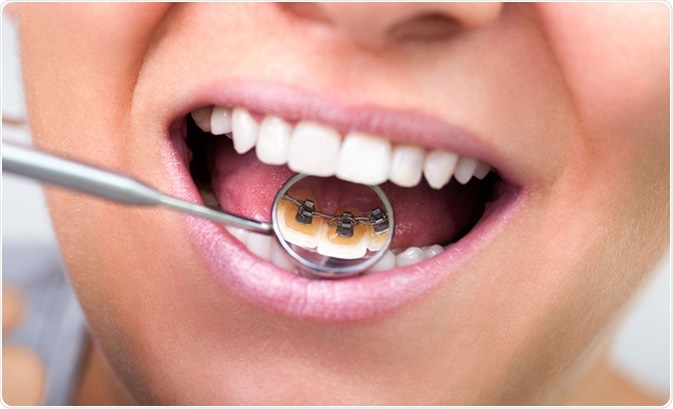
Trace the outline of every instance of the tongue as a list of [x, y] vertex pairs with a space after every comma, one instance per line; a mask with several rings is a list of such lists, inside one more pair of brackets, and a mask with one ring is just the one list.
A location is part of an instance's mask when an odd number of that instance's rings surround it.
[[[389, 182], [381, 185], [393, 208], [395, 219], [394, 239], [390, 247], [403, 249], [413, 246], [418, 247], [435, 244], [446, 244], [457, 239], [457, 235], [465, 230], [483, 210], [483, 203], [480, 198], [481, 194], [474, 184], [463, 186], [456, 183], [451, 183], [443, 189], [438, 191], [431, 188], [423, 182], [413, 188], [401, 188]], [[257, 160], [254, 150], [240, 156], [233, 150], [230, 140], [219, 137], [210, 150], [209, 164], [214, 192], [223, 210], [259, 221], [271, 222], [271, 209], [276, 195], [286, 181], [295, 174], [286, 166], [274, 166], [261, 163]], [[332, 195], [325, 201], [321, 202], [321, 211], [329, 213], [350, 200], [355, 200], [360, 197], [361, 185], [351, 184], [351, 189], [340, 189], [339, 198]], [[330, 179], [325, 179], [324, 186], [316, 186], [316, 191], [327, 192], [335, 190], [329, 188]], [[316, 192], [316, 196], [322, 196]]]

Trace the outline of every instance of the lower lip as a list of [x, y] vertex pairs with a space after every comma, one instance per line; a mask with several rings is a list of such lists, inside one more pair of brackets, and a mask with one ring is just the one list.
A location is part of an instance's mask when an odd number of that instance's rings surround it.
[[[297, 319], [306, 319], [325, 322], [351, 322], [376, 318], [393, 312], [428, 294], [448, 278], [455, 275], [493, 239], [520, 206], [523, 196], [518, 188], [515, 192], [504, 193], [468, 234], [439, 255], [418, 264], [383, 272], [340, 280], [324, 280], [310, 279], [281, 269], [252, 255], [245, 246], [227, 232], [223, 226], [207, 220], [187, 215], [183, 216], [188, 228], [191, 240], [215, 282], [236, 295], [271, 312]], [[174, 194], [183, 199], [196, 203], [203, 203], [183, 161], [174, 159], [179, 156], [171, 142], [164, 144], [165, 163], [181, 163], [177, 169], [173, 166], [169, 169], [172, 176]]]

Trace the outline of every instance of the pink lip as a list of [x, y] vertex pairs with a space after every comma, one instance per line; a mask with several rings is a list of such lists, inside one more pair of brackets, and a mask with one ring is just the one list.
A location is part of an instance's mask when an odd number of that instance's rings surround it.
[[[348, 322], [375, 318], [391, 312], [421, 297], [461, 270], [496, 235], [519, 208], [524, 196], [522, 189], [512, 189], [504, 193], [468, 234], [440, 255], [419, 264], [384, 272], [341, 280], [319, 280], [309, 279], [281, 269], [254, 256], [220, 225], [207, 220], [185, 215], [192, 242], [215, 282], [226, 290], [272, 312], [299, 319], [308, 319], [327, 322]], [[242, 106], [256, 112], [273, 113], [289, 119], [312, 119], [341, 129], [352, 129], [384, 135], [395, 141], [414, 141], [428, 146], [439, 147], [485, 160], [496, 166], [500, 166], [497, 154], [459, 130], [434, 120], [378, 108], [352, 107], [284, 87], [243, 84], [239, 83], [190, 94], [197, 97], [183, 105], [189, 110], [173, 112], [175, 119], [202, 105]], [[173, 193], [186, 200], [200, 203], [201, 199], [185, 165], [176, 169], [174, 165], [166, 169], [173, 174]], [[179, 156], [174, 143], [164, 143], [165, 163], [174, 163]]]

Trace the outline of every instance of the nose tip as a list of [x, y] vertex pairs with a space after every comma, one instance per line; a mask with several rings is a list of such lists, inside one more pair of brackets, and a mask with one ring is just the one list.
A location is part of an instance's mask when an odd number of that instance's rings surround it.
[[394, 43], [408, 40], [421, 41], [434, 41], [444, 39], [463, 31], [477, 29], [497, 19], [500, 14], [503, 4], [494, 2], [486, 3], [303, 3], [299, 6], [289, 6], [304, 17], [316, 20], [330, 25], [355, 42], [371, 47], [381, 47]]

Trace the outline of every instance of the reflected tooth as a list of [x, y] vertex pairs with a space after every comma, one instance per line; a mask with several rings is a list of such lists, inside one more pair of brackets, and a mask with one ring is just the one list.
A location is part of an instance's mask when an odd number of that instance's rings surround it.
[[426, 156], [424, 164], [424, 171], [425, 177], [429, 185], [433, 188], [439, 190], [448, 183], [452, 175], [458, 159], [458, 155], [454, 153], [440, 150], [434, 150], [429, 152]]
[[395, 256], [389, 249], [384, 255], [377, 263], [367, 270], [367, 272], [373, 272], [384, 271], [392, 269], [395, 267]]
[[337, 227], [325, 224], [322, 233], [317, 249], [318, 253], [324, 256], [346, 259], [355, 259], [363, 257], [367, 251], [367, 239], [365, 235], [366, 231], [363, 225], [355, 225], [353, 231], [353, 237], [341, 237], [336, 234]]
[[271, 245], [273, 240], [271, 236], [254, 233], [249, 233], [246, 244], [250, 252], [256, 255], [266, 261], [271, 261]]
[[282, 237], [288, 242], [295, 245], [307, 248], [316, 248], [321, 239], [323, 224], [323, 220], [318, 217], [314, 217], [310, 225], [306, 225], [296, 221], [295, 217], [297, 213], [297, 207], [293, 204], [285, 201], [281, 201], [278, 206], [277, 214], [278, 220], [278, 224]]
[[258, 137], [256, 145], [256, 154], [258, 159], [263, 163], [274, 165], [282, 165], [286, 163], [289, 155], [290, 137], [292, 130], [291, 125], [281, 118], [274, 116], [266, 116], [259, 127]]
[[422, 177], [423, 167], [423, 162], [425, 154], [424, 148], [413, 145], [398, 145], [392, 148], [392, 157], [390, 171], [390, 180], [397, 185], [404, 187], [413, 187], [419, 184]]
[[486, 163], [481, 161], [478, 161], [476, 168], [474, 172], [474, 176], [480, 180], [481, 180], [489, 173], [491, 168], [489, 167], [491, 166]]
[[199, 108], [191, 112], [191, 116], [198, 127], [205, 132], [211, 132], [211, 127], [210, 123], [211, 119], [211, 113], [213, 109], [212, 105], [211, 106]]
[[220, 135], [232, 132], [232, 109], [220, 106], [215, 106], [212, 111], [210, 118], [210, 132], [214, 135]]
[[302, 173], [307, 173], [312, 175], [325, 177], [335, 175], [341, 142], [340, 135], [334, 129], [315, 123], [307, 121], [302, 121], [295, 126], [290, 143], [288, 164], [289, 168], [295, 172]]
[[271, 263], [280, 268], [289, 271], [293, 271], [297, 268], [293, 262], [281, 246], [276, 240], [272, 240], [271, 249]]
[[367, 246], [370, 251], [375, 252], [382, 248], [385, 244], [388, 238], [389, 231], [381, 234], [376, 234], [373, 226], [365, 226], [365, 235], [367, 242]]
[[454, 172], [454, 176], [457, 181], [462, 184], [466, 184], [471, 179], [478, 164], [478, 160], [473, 158], [465, 157], [461, 157], [458, 161], [455, 168]]
[[232, 120], [233, 142], [236, 152], [240, 154], [244, 154], [254, 147], [256, 143], [258, 134], [258, 125], [250, 113], [246, 110], [242, 108], [235, 108], [232, 113]]
[[410, 265], [424, 261], [427, 258], [423, 250], [417, 247], [410, 247], [403, 252], [396, 256], [396, 264], [398, 267], [402, 267]]
[[391, 143], [385, 139], [378, 137], [357, 132], [351, 132], [346, 137], [342, 145], [337, 167], [336, 174], [340, 179], [357, 183], [376, 185], [383, 183], [388, 179], [391, 159]]
[[445, 248], [440, 245], [436, 244], [435, 245], [424, 247], [423, 250], [427, 259], [431, 258], [443, 252]]

